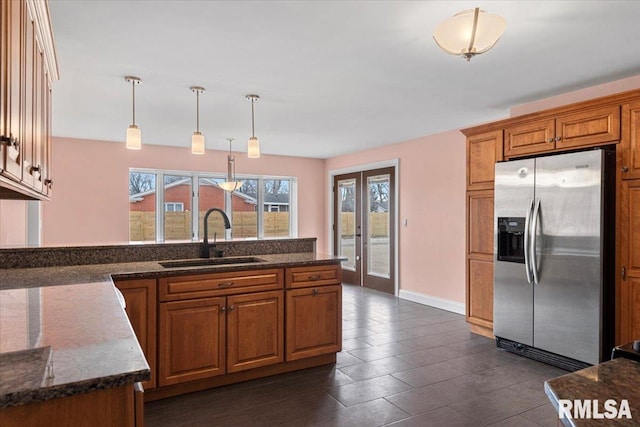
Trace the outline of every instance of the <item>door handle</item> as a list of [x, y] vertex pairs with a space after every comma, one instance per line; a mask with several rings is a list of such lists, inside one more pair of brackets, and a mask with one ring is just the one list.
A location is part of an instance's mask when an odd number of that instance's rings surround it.
[[534, 199], [531, 199], [529, 205], [527, 212], [525, 221], [524, 244], [524, 253], [525, 269], [528, 283], [531, 284], [532, 282], [532, 276], [531, 271], [529, 250], [530, 242], [530, 223], [531, 215], [534, 205]]
[[536, 255], [536, 249], [537, 233], [536, 235], [539, 214], [540, 212], [540, 198], [538, 198], [536, 202], [533, 214], [531, 229], [531, 244], [530, 248], [531, 268], [533, 275], [534, 284], [539, 284], [538, 269]]

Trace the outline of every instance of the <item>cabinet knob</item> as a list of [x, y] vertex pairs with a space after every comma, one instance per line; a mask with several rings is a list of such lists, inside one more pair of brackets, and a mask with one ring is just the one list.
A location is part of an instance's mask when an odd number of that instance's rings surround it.
[[229, 312], [230, 311], [232, 311], [236, 308], [232, 305], [228, 307]]
[[2, 135], [0, 138], [0, 142], [5, 145], [9, 146], [13, 146], [16, 149], [20, 148], [19, 147], [19, 140], [16, 138], [12, 136], [14, 135], [6, 136]]
[[554, 142], [554, 138], [550, 138], [546, 141], [549, 143], [550, 143]]
[[321, 276], [319, 275], [313, 275], [308, 277], [308, 280], [317, 280], [321, 279]]
[[51, 188], [53, 184], [53, 181], [54, 180], [46, 178], [48, 179], [45, 179], [44, 184], [50, 188]]
[[621, 169], [621, 171], [625, 173], [628, 172], [629, 169], [628, 166], [623, 166]]
[[561, 136], [557, 136], [556, 138], [555, 136], [555, 140], [556, 142], [561, 141], [562, 137]]
[[314, 296], [318, 295], [319, 291], [318, 289], [313, 289], [313, 294]]
[[226, 307], [224, 306], [223, 305], [220, 309], [221, 312], [225, 312], [226, 311]]
[[41, 166], [39, 165], [35, 166], [32, 166], [31, 169], [32, 174], [34, 172], [41, 172]]

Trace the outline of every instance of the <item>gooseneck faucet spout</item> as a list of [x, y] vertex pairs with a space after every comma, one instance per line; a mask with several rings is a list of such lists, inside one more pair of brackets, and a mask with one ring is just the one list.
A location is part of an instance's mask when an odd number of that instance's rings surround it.
[[228, 217], [224, 211], [218, 208], [211, 208], [206, 211], [203, 222], [204, 224], [203, 241], [200, 248], [200, 258], [209, 258], [210, 256], [209, 246], [208, 239], [208, 218], [211, 213], [215, 211], [221, 213], [224, 223], [225, 229], [231, 229], [231, 224]]

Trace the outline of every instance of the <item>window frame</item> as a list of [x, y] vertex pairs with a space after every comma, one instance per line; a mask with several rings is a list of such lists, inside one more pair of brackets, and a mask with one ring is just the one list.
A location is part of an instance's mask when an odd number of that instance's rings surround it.
[[[165, 203], [164, 196], [165, 188], [164, 179], [165, 175], [191, 177], [192, 234], [191, 241], [199, 241], [199, 209], [200, 205], [199, 184], [201, 178], [225, 180], [227, 175], [220, 173], [215, 173], [195, 171], [186, 171], [145, 168], [129, 168], [129, 174], [138, 173], [155, 174], [155, 195], [156, 199], [155, 208], [156, 217], [155, 232], [155, 243], [162, 243], [166, 241], [164, 232], [165, 220], [164, 215]], [[264, 185], [264, 180], [289, 180], [289, 236], [280, 239], [293, 238], [298, 238], [298, 211], [297, 178], [293, 176], [240, 174], [235, 179], [242, 180], [257, 180], [256, 207], [265, 206]], [[243, 240], [264, 239], [264, 209], [256, 208], [257, 218], [257, 238], [240, 238]], [[225, 192], [223, 209], [233, 222], [232, 203], [231, 193]], [[225, 240], [233, 240], [233, 229], [225, 231]], [[270, 239], [279, 239], [278, 237], [266, 237]], [[129, 235], [129, 242], [140, 242], [131, 240]], [[179, 241], [181, 240], [168, 240], [168, 242]]]

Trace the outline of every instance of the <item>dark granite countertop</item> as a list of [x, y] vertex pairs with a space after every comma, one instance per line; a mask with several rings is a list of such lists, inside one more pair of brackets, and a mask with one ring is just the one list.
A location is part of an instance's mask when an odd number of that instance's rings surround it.
[[640, 426], [640, 363], [635, 361], [623, 358], [618, 358], [598, 365], [577, 371], [545, 382], [545, 392], [554, 406], [558, 410], [560, 400], [598, 400], [598, 413], [603, 414], [608, 412], [604, 405], [608, 399], [613, 399], [616, 403], [616, 412], [621, 409], [623, 399], [627, 399], [632, 418], [594, 419], [592, 410], [592, 418], [564, 418], [560, 420], [565, 426], [572, 427], [611, 426]]
[[93, 283], [5, 290], [0, 290], [0, 382], [0, 408], [25, 404], [143, 381], [150, 379], [150, 370], [110, 278], [106, 281]]
[[158, 261], [150, 261], [123, 263], [76, 265], [53, 267], [0, 269], [0, 289], [10, 289], [73, 284], [77, 283], [110, 282], [112, 277], [116, 279], [136, 278], [153, 276], [158, 277], [189, 273], [201, 273], [249, 270], [259, 268], [271, 268], [290, 267], [310, 265], [335, 264], [339, 263], [343, 258], [331, 255], [307, 252], [303, 253], [267, 254], [255, 256], [265, 261], [258, 263], [172, 268], [163, 268]]

